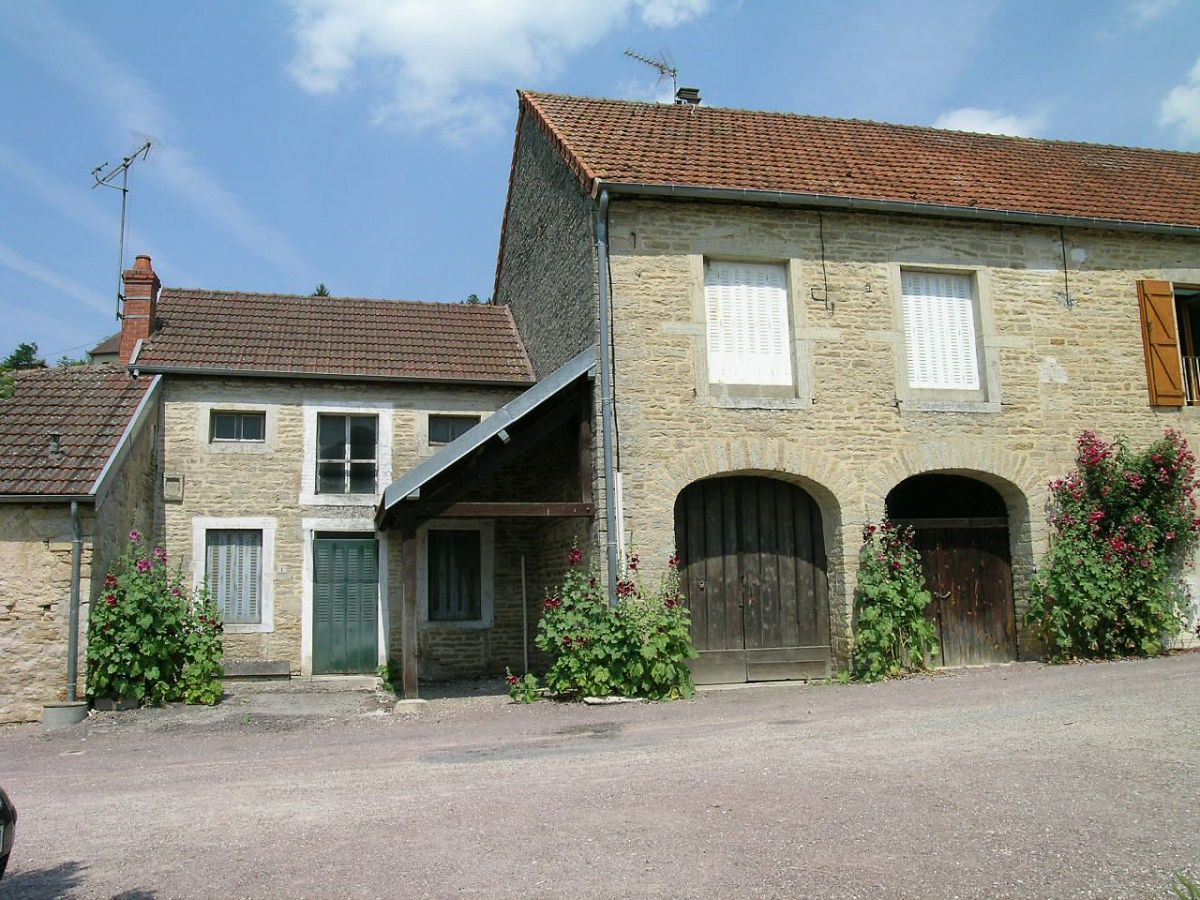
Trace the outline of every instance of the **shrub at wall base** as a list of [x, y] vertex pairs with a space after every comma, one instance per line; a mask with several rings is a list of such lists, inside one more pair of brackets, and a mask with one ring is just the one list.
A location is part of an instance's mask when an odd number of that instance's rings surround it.
[[181, 571], [167, 569], [167, 553], [161, 547], [150, 550], [136, 531], [130, 533], [130, 544], [106, 579], [101, 597], [93, 604], [89, 619], [87, 658], [88, 697], [132, 701], [140, 705], [180, 700], [211, 705], [221, 700], [222, 650], [220, 615], [204, 589], [193, 599], [189, 597]]

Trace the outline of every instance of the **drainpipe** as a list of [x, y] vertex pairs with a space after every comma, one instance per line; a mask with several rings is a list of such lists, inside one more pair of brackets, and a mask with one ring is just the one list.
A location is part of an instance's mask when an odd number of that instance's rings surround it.
[[79, 506], [78, 501], [72, 501], [70, 505], [72, 528], [71, 585], [70, 592], [67, 677], [67, 701], [73, 703], [77, 701], [78, 645], [81, 570], [83, 543]]
[[613, 457], [614, 435], [614, 406], [610, 348], [612, 344], [609, 273], [608, 268], [608, 218], [609, 194], [606, 188], [600, 195], [597, 210], [596, 240], [598, 272], [599, 316], [599, 343], [597, 359], [600, 374], [603, 463], [605, 486], [607, 547], [607, 582], [609, 603], [615, 605], [617, 601], [618, 557], [619, 551], [618, 540], [614, 461]]

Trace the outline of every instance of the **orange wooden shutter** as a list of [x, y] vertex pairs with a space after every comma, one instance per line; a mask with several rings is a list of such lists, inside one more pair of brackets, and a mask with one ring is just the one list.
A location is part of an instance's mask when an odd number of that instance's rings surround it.
[[1185, 400], [1173, 288], [1171, 282], [1155, 280], [1142, 280], [1137, 283], [1150, 401], [1152, 406], [1184, 406]]

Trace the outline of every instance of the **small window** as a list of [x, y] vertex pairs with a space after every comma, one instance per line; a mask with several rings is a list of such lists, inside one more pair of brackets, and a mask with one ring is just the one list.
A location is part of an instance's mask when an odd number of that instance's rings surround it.
[[908, 382], [912, 389], [967, 391], [979, 391], [981, 386], [977, 348], [975, 303], [971, 275], [903, 270], [901, 276]]
[[206, 576], [208, 588], [214, 601], [220, 609], [225, 624], [262, 624], [262, 576], [263, 534], [261, 530], [249, 529], [223, 529], [206, 531]]
[[479, 530], [461, 530], [429, 529], [428, 537], [428, 620], [444, 622], [469, 622], [482, 620], [482, 609], [481, 535]]
[[781, 264], [709, 261], [705, 269], [705, 298], [708, 380], [710, 384], [788, 387], [793, 386], [793, 374], [786, 267]]
[[319, 414], [318, 419], [317, 477], [317, 494], [374, 494], [377, 490], [377, 461], [376, 457], [378, 418], [373, 415], [343, 415]]
[[211, 430], [210, 441], [215, 442], [262, 442], [265, 438], [265, 412], [229, 412], [213, 411], [211, 418]]
[[477, 415], [430, 415], [428, 423], [428, 436], [429, 444], [448, 444], [464, 434], [481, 421], [481, 417]]

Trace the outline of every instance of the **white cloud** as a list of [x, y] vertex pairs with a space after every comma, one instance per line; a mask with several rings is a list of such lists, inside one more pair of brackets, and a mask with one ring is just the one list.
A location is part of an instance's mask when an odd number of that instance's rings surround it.
[[1047, 125], [1047, 116], [1041, 112], [1024, 115], [1008, 113], [1002, 111], [968, 107], [963, 107], [942, 114], [934, 123], [934, 127], [962, 131], [1028, 137], [1038, 136]]
[[147, 169], [148, 173], [204, 218], [223, 230], [258, 257], [289, 271], [304, 269], [303, 259], [284, 234], [260, 221], [235, 194], [223, 187], [182, 145], [179, 126], [150, 85], [108, 57], [91, 37], [80, 31], [46, 4], [17, 4], [7, 8], [0, 20], [0, 34], [89, 101], [103, 120], [124, 136], [131, 132], [147, 132], [169, 141], [160, 148], [157, 165]]
[[1159, 125], [1176, 128], [1185, 142], [1200, 141], [1200, 59], [1197, 59], [1185, 82], [1171, 89], [1162, 100], [1159, 111]]
[[1126, 0], [1126, 11], [1136, 24], [1145, 25], [1158, 20], [1180, 5], [1180, 0]]
[[384, 100], [377, 105], [376, 120], [400, 120], [417, 127], [436, 128], [453, 139], [489, 127], [502, 114], [515, 86], [530, 86], [557, 72], [570, 56], [600, 40], [635, 14], [646, 27], [672, 28], [706, 13], [710, 0], [437, 0], [291, 0], [297, 49], [288, 69], [301, 88], [315, 95], [331, 95], [347, 87], [359, 73], [382, 85]]
[[0, 264], [31, 279], [39, 282], [85, 305], [104, 313], [115, 314], [116, 304], [116, 285], [114, 276], [113, 297], [109, 299], [71, 279], [51, 270], [40, 264], [20, 254], [7, 245], [0, 242]]

